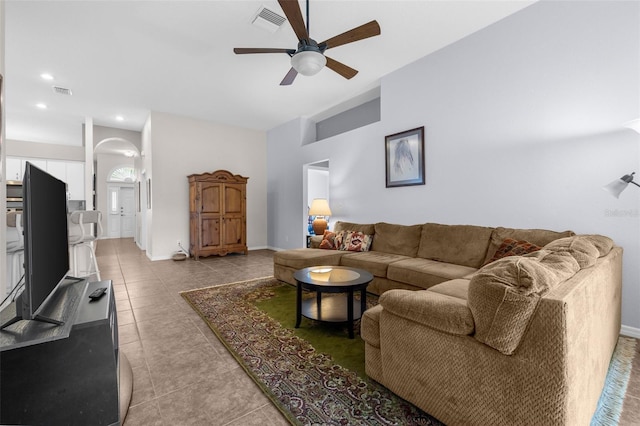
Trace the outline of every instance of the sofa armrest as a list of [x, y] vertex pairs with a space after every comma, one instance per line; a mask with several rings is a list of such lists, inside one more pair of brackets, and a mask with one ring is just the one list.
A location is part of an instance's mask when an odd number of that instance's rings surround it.
[[457, 335], [471, 335], [474, 330], [474, 323], [472, 314], [465, 300], [438, 293], [426, 291], [415, 291], [394, 289], [386, 292], [380, 297], [379, 302], [385, 311], [409, 320], [446, 333]]

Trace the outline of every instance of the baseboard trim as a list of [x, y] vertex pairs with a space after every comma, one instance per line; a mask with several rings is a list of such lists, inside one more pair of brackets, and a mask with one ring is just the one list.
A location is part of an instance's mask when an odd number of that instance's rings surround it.
[[621, 327], [620, 334], [626, 336], [635, 338], [640, 339], [640, 328], [638, 328], [622, 325]]

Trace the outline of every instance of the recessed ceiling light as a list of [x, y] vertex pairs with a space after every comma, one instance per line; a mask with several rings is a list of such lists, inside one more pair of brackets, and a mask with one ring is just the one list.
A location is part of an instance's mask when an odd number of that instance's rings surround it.
[[40, 75], [42, 79], [49, 81], [53, 80], [54, 78], [51, 74], [45, 73], [44, 73]]
[[124, 121], [124, 117], [119, 115], [114, 118], [118, 121]]
[[35, 107], [42, 109], [47, 109], [47, 105], [43, 103], [39, 103], [35, 105], [37, 106]]

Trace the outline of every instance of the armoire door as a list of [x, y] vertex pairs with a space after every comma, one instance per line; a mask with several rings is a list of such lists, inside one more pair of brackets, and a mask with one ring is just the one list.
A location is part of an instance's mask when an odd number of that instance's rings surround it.
[[199, 200], [198, 209], [200, 221], [199, 231], [200, 237], [200, 248], [205, 250], [209, 248], [218, 249], [222, 244], [222, 216], [222, 185], [218, 183], [203, 182], [199, 184]]

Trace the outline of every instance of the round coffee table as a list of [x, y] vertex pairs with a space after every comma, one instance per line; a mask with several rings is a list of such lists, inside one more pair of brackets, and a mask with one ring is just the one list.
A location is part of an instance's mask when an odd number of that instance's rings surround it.
[[[294, 274], [297, 284], [296, 315], [296, 329], [300, 326], [302, 316], [315, 320], [325, 322], [348, 322], [349, 338], [354, 339], [353, 321], [360, 318], [366, 309], [366, 288], [373, 279], [373, 275], [362, 269], [340, 266], [315, 266], [296, 271]], [[302, 290], [314, 291], [317, 293], [315, 299], [302, 300]], [[341, 294], [327, 298], [323, 306], [322, 299], [322, 293], [339, 293]], [[354, 294], [360, 290], [360, 302], [354, 301]]]

